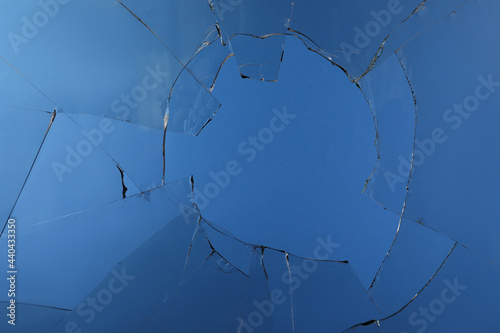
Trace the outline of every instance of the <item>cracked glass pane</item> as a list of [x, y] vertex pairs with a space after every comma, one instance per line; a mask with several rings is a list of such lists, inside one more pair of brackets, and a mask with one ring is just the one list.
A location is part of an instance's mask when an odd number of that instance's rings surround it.
[[266, 81], [276, 81], [283, 56], [283, 48], [293, 6], [292, 2], [285, 0], [281, 0], [270, 3], [264, 0], [256, 0], [252, 1], [236, 0], [229, 1], [221, 0], [208, 0], [215, 14], [221, 30], [223, 40], [228, 42], [235, 56], [241, 76], [245, 78], [251, 78]]
[[402, 220], [397, 236], [380, 270], [377, 274], [368, 291], [377, 304], [381, 313], [388, 316], [396, 312], [407, 304], [408, 300], [412, 299], [422, 288], [446, 260], [450, 252], [455, 247], [455, 242], [443, 235], [435, 232], [423, 226], [407, 220]]
[[496, 177], [500, 91], [499, 51], [493, 42], [500, 38], [500, 4], [494, 0], [354, 0], [350, 1], [260, 0], [30, 0], [2, 4], [0, 16], [0, 199], [0, 271], [1, 333], [207, 332], [244, 333], [374, 332], [498, 332], [500, 257]]

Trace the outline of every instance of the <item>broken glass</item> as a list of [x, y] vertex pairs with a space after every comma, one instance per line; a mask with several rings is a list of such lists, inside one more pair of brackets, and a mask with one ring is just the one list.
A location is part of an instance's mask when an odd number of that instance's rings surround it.
[[63, 0], [32, 0], [2, 4], [0, 27], [1, 196], [0, 268], [4, 277], [0, 280], [1, 332], [228, 332], [498, 332], [499, 231], [496, 209], [499, 90], [498, 49], [500, 4], [493, 0], [266, 1], [230, 0], [91, 0], [83, 2]]

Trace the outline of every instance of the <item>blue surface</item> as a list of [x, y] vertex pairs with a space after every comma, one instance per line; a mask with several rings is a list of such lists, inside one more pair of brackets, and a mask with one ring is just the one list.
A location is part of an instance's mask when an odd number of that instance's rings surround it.
[[363, 332], [498, 332], [500, 235], [497, 209], [500, 84], [498, 47], [500, 4], [494, 0], [466, 1], [359, 0], [349, 1], [184, 0], [150, 1], [116, 0], [34, 0], [2, 4], [0, 16], [0, 215], [4, 222], [0, 235], [0, 278], [1, 332], [143, 332], [236, 332], [240, 333]]

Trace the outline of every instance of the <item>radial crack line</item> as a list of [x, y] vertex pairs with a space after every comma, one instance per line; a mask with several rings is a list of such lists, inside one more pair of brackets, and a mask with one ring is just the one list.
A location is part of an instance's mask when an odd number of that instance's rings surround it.
[[[356, 82], [360, 80], [361, 79], [372, 70], [375, 65], [376, 62], [382, 54], [385, 46], [385, 44], [390, 37], [393, 33], [395, 31], [403, 24], [408, 20], [423, 7], [425, 6], [425, 3], [429, 0], [423, 0], [408, 16], [394, 27], [387, 35], [383, 40], [380, 45], [370, 63], [365, 71], [355, 80]], [[431, 25], [435, 23], [435, 22], [431, 24]], [[403, 44], [406, 43], [405, 41]], [[412, 39], [411, 37], [410, 40]]]
[[[131, 182], [139, 189], [141, 189], [141, 188], [138, 183], [134, 181], [134, 180], [119, 164], [111, 154], [103, 145], [99, 145], [98, 148], [102, 150], [119, 168], [123, 173], [127, 175]], [[65, 115], [77, 126], [81, 128], [79, 129], [85, 130], [85, 128], [81, 125], [74, 119], [69, 114], [65, 113]], [[96, 116], [98, 117], [107, 118], [115, 120], [120, 120], [103, 116]], [[129, 122], [130, 124], [129, 120], [124, 122]], [[140, 193], [143, 193], [147, 191], [144, 191]], [[122, 174], [122, 178], [123, 180], [123, 176]], [[125, 196], [122, 197], [125, 198]]]
[[409, 195], [409, 186], [411, 179], [413, 170], [414, 156], [416, 145], [415, 143], [417, 134], [417, 118], [418, 120], [417, 111], [417, 98], [406, 70], [402, 61], [396, 52], [396, 56], [402, 68], [411, 92], [415, 108], [414, 129], [413, 137], [412, 154], [409, 173], [406, 188], [406, 193], [399, 222], [397, 231], [392, 243], [377, 272], [368, 290], [372, 288], [379, 274], [381, 269], [392, 250], [398, 236], [404, 214], [405, 213], [406, 205]]
[[350, 327], [342, 332], [343, 333], [360, 326], [365, 326], [373, 323], [382, 321], [387, 320], [391, 318], [401, 312], [411, 304], [421, 293], [431, 282], [437, 275], [451, 255], [453, 251], [458, 243], [456, 241], [453, 246], [450, 250], [445, 258], [434, 274], [430, 278], [427, 282], [409, 301], [397, 311], [381, 319], [373, 319], [369, 321], [362, 323], [357, 324]]
[[25, 80], [32, 86], [37, 90], [51, 102], [56, 106], [59, 108], [59, 106], [46, 94], [37, 86], [31, 81], [22, 73], [8, 61], [3, 57], [1, 55], [0, 58], [1, 59], [6, 63], [16, 72]]
[[[24, 305], [36, 307], [52, 309], [57, 310], [71, 312], [72, 310], [70, 309], [62, 308], [51, 306], [46, 305], [36, 304], [21, 302], [16, 301], [16, 304], [19, 305]], [[0, 301], [0, 303], [4, 303], [9, 304], [11, 303], [7, 301]]]
[[[101, 205], [98, 205], [78, 211], [67, 214], [60, 216], [47, 220], [33, 224], [32, 223], [31, 227], [43, 224], [61, 219], [71, 216], [83, 213], [94, 209], [98, 209], [100, 208], [120, 201], [124, 199], [121, 198], [120, 199], [116, 199], [108, 202]], [[130, 196], [127, 198], [139, 197], [145, 194], [145, 193], [160, 189], [164, 186], [160, 185], [143, 191]]]
[[[176, 297], [178, 291], [183, 284], [185, 282], [189, 280], [207, 261], [210, 257], [212, 257], [214, 252], [212, 251], [193, 271], [183, 282], [181, 278], [181, 280], [177, 286], [170, 294], [167, 298], [165, 298], [161, 304], [155, 309], [153, 311], [149, 317], [150, 318], [145, 320], [146, 321], [147, 321], [151, 318], [153, 318], [157, 312], [161, 309], [162, 305], [166, 303], [170, 298], [175, 297]], [[165, 329], [167, 329], [168, 324], [170, 316], [165, 324]], [[174, 301], [172, 302], [175, 302], [175, 298]]]
[[27, 174], [23, 183], [10, 212], [6, 221], [0, 233], [0, 237], [2, 236], [9, 219], [10, 219], [13, 212], [21, 195], [21, 194], [24, 189], [28, 179], [32, 171], [36, 161], [43, 146], [46, 138], [56, 117], [56, 111], [54, 110], [47, 129], [33, 161]]
[[291, 314], [292, 328], [292, 332], [295, 333], [295, 322], [294, 313], [293, 298], [292, 281], [292, 277], [289, 260], [289, 254], [287, 253], [286, 252], [285, 256], [288, 273], [289, 278], [290, 294], [290, 300]]
[[454, 9], [452, 10], [447, 14], [438, 19], [417, 33], [409, 39], [402, 44], [396, 51], [400, 50], [404, 46], [415, 38], [433, 25], [440, 22], [448, 16], [454, 13], [458, 10], [463, 7], [469, 2], [472, 0], [466, 0], [460, 5]]
[[177, 61], [183, 68], [187, 70], [200, 85], [204, 88], [203, 84], [198, 80], [198, 79], [180, 60], [170, 49], [163, 40], [159, 37], [154, 30], [150, 27], [139, 17], [130, 9], [123, 3], [119, 0], [115, 0], [125, 9], [135, 18], [151, 32], [164, 46]]

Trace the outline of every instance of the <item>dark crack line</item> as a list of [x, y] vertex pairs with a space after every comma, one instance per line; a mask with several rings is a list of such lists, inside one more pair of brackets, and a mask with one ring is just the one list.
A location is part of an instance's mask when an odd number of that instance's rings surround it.
[[378, 268], [376, 273], [367, 291], [369, 292], [374, 286], [374, 285], [378, 279], [382, 269], [385, 263], [388, 259], [390, 255], [398, 237], [402, 222], [402, 217], [400, 217], [398, 225], [395, 236], [388, 251], [385, 256], [382, 262]]
[[[145, 318], [144, 324], [154, 317], [155, 315], [161, 308], [170, 298], [175, 296], [178, 291], [182, 286], [182, 285], [190, 279], [207, 261], [209, 258], [213, 256], [214, 252], [211, 252], [196, 268], [185, 280], [180, 282], [178, 286], [172, 291], [167, 299], [163, 302], [152, 312], [151, 316], [146, 319]], [[170, 318], [170, 314], [165, 325], [165, 327], [166, 327]], [[136, 330], [135, 330], [134, 332], [140, 332]], [[143, 328], [139, 328], [140, 331]]]
[[265, 267], [264, 258], [264, 254], [265, 248], [260, 248], [261, 250], [261, 258], [262, 268], [265, 275], [267, 281], [268, 280], [269, 282], [269, 277], [267, 271]]
[[[213, 119], [208, 119], [205, 123], [195, 135], [196, 136], [198, 136], [201, 132], [212, 120]], [[220, 108], [221, 104], [220, 106], [220, 103], [217, 109], [214, 113], [215, 114], [217, 113]]]
[[[219, 4], [216, 1], [215, 4], [218, 8], [218, 12], [214, 7], [213, 2], [209, 1], [208, 0], [208, 4], [215, 17], [216, 21], [216, 26], [219, 32], [220, 37], [223, 45], [230, 44], [231, 46], [231, 39], [236, 36], [240, 35], [260, 39], [265, 39], [270, 37], [279, 36], [284, 36], [284, 41], [282, 45], [282, 50], [277, 72], [279, 73], [279, 69], [281, 65], [283, 59], [284, 51], [284, 46], [286, 43], [286, 37], [288, 34], [286, 32], [289, 28], [291, 19], [293, 15], [295, 5], [292, 1], [290, 4], [290, 12], [289, 16], [286, 20], [286, 23], [284, 27], [285, 32], [278, 33], [271, 33], [263, 35], [258, 36], [253, 34], [245, 33], [235, 33], [229, 36], [226, 30], [224, 34], [227, 38], [227, 42], [224, 42], [223, 33], [222, 34], [224, 23], [217, 13], [221, 11]], [[249, 77], [240, 73], [241, 78], [246, 79], [252, 79], [260, 81], [273, 82], [277, 82], [277, 79], [273, 80], [265, 80], [263, 77], [259, 79]], [[261, 65], [265, 63], [261, 63], [259, 64], [251, 64], [254, 65]], [[246, 65], [245, 64], [238, 66], [240, 68]], [[234, 55], [234, 53], [231, 54]]]
[[59, 108], [59, 106], [46, 94], [37, 86], [31, 81], [15, 67], [8, 61], [3, 57], [1, 55], [0, 58], [1, 59], [6, 63], [16, 72], [25, 80], [38, 91], [52, 103]]
[[209, 89], [210, 92], [212, 92], [215, 86], [216, 80], [217, 80], [221, 70], [224, 64], [233, 56], [234, 56], [234, 53], [229, 53], [220, 65], [214, 77], [213, 83], [211, 85]]
[[463, 247], [465, 249], [479, 256], [487, 261], [491, 264], [496, 268], [500, 270], [500, 264], [493, 261], [490, 258], [483, 254], [477, 251], [472, 249], [468, 246], [464, 244], [460, 241], [433, 228], [424, 224], [411, 220], [408, 219], [409, 222], [415, 223], [430, 230], [450, 239], [452, 241]]
[[[73, 310], [69, 309], [52, 306], [36, 304], [21, 302], [16, 301], [16, 304], [19, 305], [24, 305], [36, 307], [51, 309], [63, 311], [70, 312]], [[3, 303], [10, 304], [10, 302], [4, 301], [0, 301], [0, 303]]]
[[[238, 65], [238, 68], [241, 68], [251, 66], [261, 66], [267, 64], [272, 64], [277, 63], [278, 65], [277, 72], [279, 76], [279, 71], [283, 60], [284, 54], [284, 47], [286, 43], [286, 38], [289, 34], [285, 33], [275, 33], [259, 36], [254, 35], [245, 33], [236, 33], [232, 35], [229, 39], [229, 43], [232, 38], [238, 35], [260, 39], [264, 40], [270, 37], [283, 36], [284, 40], [282, 46], [281, 56], [278, 62], [267, 61], [269, 62], [263, 62], [256, 64], [250, 63], [246, 63]], [[259, 81], [272, 82], [277, 82], [277, 79], [264, 79], [263, 77], [259, 78], [251, 77], [245, 75], [240, 72], [241, 78], [246, 79], [250, 79]], [[234, 58], [238, 58], [236, 54]], [[234, 55], [234, 53], [231, 54]]]
[[[383, 53], [385, 45], [386, 42], [397, 29], [408, 20], [416, 13], [423, 8], [428, 0], [423, 0], [408, 16], [394, 27], [383, 40], [380, 45], [370, 63], [365, 71], [355, 80], [356, 82], [360, 80], [361, 79], [372, 70], [375, 65], [377, 61]], [[435, 22], [431, 24], [432, 26]], [[412, 39], [411, 37], [410, 40]]]
[[395, 316], [401, 312], [411, 304], [421, 293], [434, 279], [437, 275], [438, 273], [443, 267], [451, 255], [453, 251], [456, 247], [457, 243], [455, 241], [455, 243], [439, 267], [436, 271], [427, 282], [412, 298], [412, 299], [397, 311], [381, 319], [375, 319], [362, 323], [356, 324], [341, 332], [343, 333], [360, 326], [365, 326], [382, 321], [387, 320]]
[[[170, 186], [163, 187], [162, 190], [165, 194], [170, 202], [180, 210], [181, 214], [185, 215], [187, 213], [192, 213], [197, 216], [201, 218], [200, 210], [194, 201], [193, 193], [194, 189], [194, 177], [191, 175], [189, 178], [189, 183], [191, 188], [190, 192], [187, 196], [183, 190], [171, 189]], [[182, 192], [181, 196], [178, 195], [177, 192]], [[184, 201], [187, 197], [188, 201]], [[186, 178], [181, 178], [182, 181]], [[175, 180], [174, 183], [178, 183]]]
[[248, 278], [250, 277], [249, 275], [242, 271], [237, 267], [233, 264], [225, 257], [218, 251], [215, 248], [212, 244], [207, 234], [207, 238], [209, 245], [213, 252], [217, 254], [218, 255], [232, 266], [239, 272]]
[[[367, 104], [371, 114], [374, 126], [375, 136], [374, 144], [377, 153], [377, 157], [374, 168], [368, 178], [366, 179], [363, 190], [360, 193], [364, 193], [370, 183], [370, 181], [379, 166], [380, 162], [380, 136], [378, 128], [379, 127], [378, 122], [378, 118], [376, 117], [376, 113], [373, 107], [373, 104], [365, 93], [361, 86], [360, 86], [358, 82], [354, 82], [356, 86], [360, 91], [364, 98]], [[384, 206], [379, 203], [380, 206], [387, 210]], [[375, 199], [374, 201], [378, 203]], [[373, 183], [372, 186], [373, 189]]]
[[[343, 70], [351, 80], [353, 82], [357, 82], [361, 79], [373, 69], [377, 61], [383, 53], [384, 48], [387, 41], [396, 30], [419, 11], [425, 4], [429, 0], [423, 0], [410, 14], [393, 28], [384, 39], [377, 50], [366, 70], [358, 77], [351, 77], [345, 69], [330, 58], [321, 53], [327, 54], [332, 57], [337, 58], [339, 57], [337, 55], [329, 53], [313, 40], [305, 34], [293, 29], [289, 27], [287, 30], [291, 32], [305, 44], [308, 49], [321, 55], [331, 62], [333, 65], [337, 66]], [[464, 4], [472, 0], [466, 0], [459, 6], [442, 17], [431, 23], [420, 31], [415, 34], [410, 38], [402, 43], [397, 50], [401, 49], [406, 44], [431, 26], [439, 22], [449, 15], [465, 5]], [[301, 38], [296, 35], [299, 35], [311, 42], [318, 50], [312, 48]], [[337, 52], [346, 53], [340, 50], [336, 50]]]
[[[447, 17], [451, 15], [461, 8], [465, 6], [467, 3], [471, 1], [472, 0], [466, 0], [457, 7], [454, 9], [448, 12], [448, 14], [444, 15], [440, 18], [430, 24], [411, 37], [411, 38], [404, 42], [396, 51], [396, 52], [400, 50], [407, 44], [433, 25], [438, 23], [445, 19]], [[429, 0], [424, 0], [427, 1]]]
[[[100, 149], [113, 161], [114, 164], [118, 166], [119, 164], [107, 149], [106, 150], [102, 144], [97, 147]], [[119, 168], [123, 173], [127, 175], [130, 180], [138, 189], [142, 191], [142, 190], [138, 183], [134, 181], [134, 179], [120, 166]], [[73, 118], [70, 114], [66, 113], [64, 113], [74, 124], [80, 128], [80, 129], [84, 130], [86, 129], [75, 120]], [[93, 116], [101, 118], [108, 118], [114, 120], [123, 121], [123, 120], [113, 118], [105, 116], [91, 115], [89, 116]], [[135, 124], [129, 121], [124, 121], [125, 122]], [[147, 190], [142, 192], [140, 193], [143, 193], [149, 191]]]
[[[191, 254], [192, 247], [197, 238], [200, 234], [201, 229], [201, 216], [198, 220], [197, 225], [190, 242], [187, 253], [186, 252], [186, 257], [183, 269], [177, 286], [171, 294], [172, 296], [167, 299], [172, 298], [172, 308], [176, 308], [174, 306], [177, 300], [177, 293], [181, 286], [184, 282], [184, 275], [188, 265]], [[190, 276], [199, 269], [197, 268], [201, 267], [213, 254], [213, 250], [205, 259], [195, 270]], [[171, 316], [169, 316], [165, 324], [165, 329], [167, 330], [170, 322]], [[208, 242], [208, 237], [205, 236]]]
[[50, 114], [54, 113], [52, 112], [54, 111], [49, 111], [42, 109], [36, 109], [32, 108], [22, 107], [11, 105], [10, 104], [6, 107], [10, 108], [23, 110], [28, 111], [33, 111], [45, 113]]
[[[417, 222], [412, 220], [407, 219], [408, 222], [415, 223], [434, 232], [450, 239], [450, 240], [454, 242], [453, 248], [457, 244], [461, 246], [467, 250], [481, 257], [487, 261], [491, 264], [496, 268], [500, 270], [500, 264], [493, 261], [489, 258], [483, 254], [477, 251], [472, 249], [466, 245], [450, 236], [443, 233], [431, 227]], [[403, 223], [401, 219], [399, 224], [395, 239], [393, 241], [392, 245], [382, 263], [377, 271], [376, 275], [367, 291], [369, 291], [373, 287], [380, 274], [384, 264], [389, 257], [398, 236], [401, 224]]]
[[282, 32], [278, 33], [271, 33], [263, 35], [255, 35], [248, 33], [235, 33], [228, 39], [231, 39], [237, 36], [245, 36], [263, 40], [271, 37], [284, 36], [288, 35], [287, 34], [286, 32]]
[[418, 113], [417, 100], [416, 95], [406, 69], [402, 61], [397, 52], [396, 51], [396, 56], [401, 66], [409, 87], [413, 98], [415, 114], [414, 123], [413, 143], [412, 148], [412, 155], [410, 167], [410, 170], [406, 187], [406, 193], [404, 201], [396, 234], [390, 247], [387, 253], [378, 269], [376, 274], [368, 290], [372, 288], [379, 275], [384, 264], [392, 251], [399, 233], [402, 221], [406, 209], [406, 205], [409, 195], [409, 184], [410, 184], [413, 171], [414, 155], [416, 147], [415, 143], [417, 135], [417, 118], [418, 120], [417, 111]]
[[[219, 41], [220, 40], [222, 45], [225, 47], [227, 44], [223, 42], [221, 32], [218, 24], [213, 25], [205, 34], [206, 37], [199, 43], [201, 45], [191, 59], [186, 63], [185, 67], [188, 68], [192, 61], [203, 51], [209, 46]], [[226, 61], [234, 55], [234, 53], [228, 53], [228, 54], [219, 66], [214, 76], [213, 82], [211, 83], [210, 87], [204, 87], [211, 93], [213, 90], [217, 79], [222, 68]], [[218, 37], [210, 42], [206, 42], [210, 36], [214, 28], [216, 29]]]
[[[216, 22], [206, 30], [203, 36], [199, 42], [198, 41], [198, 46], [195, 52], [195, 54], [192, 58], [193, 58], [200, 52], [204, 50], [204, 49], [220, 39], [221, 37], [220, 30], [218, 26]], [[217, 37], [210, 39], [211, 36], [213, 31], [217, 31]]]
[[166, 135], [169, 118], [169, 115], [168, 110], [164, 118], [163, 140], [162, 147], [162, 157], [163, 165], [162, 180], [162, 184], [165, 184], [165, 174], [166, 162], [165, 153], [166, 139]]
[[201, 216], [198, 220], [197, 226], [195, 232], [194, 232], [187, 252], [185, 261], [183, 269], [181, 276], [180, 281], [182, 281], [187, 267], [193, 246], [194, 243], [199, 234], [200, 230], [201, 222]]
[[[122, 198], [118, 199], [116, 199], [108, 202], [101, 205], [98, 205], [78, 211], [70, 213], [47, 220], [33, 224], [29, 227], [32, 227], [50, 222], [51, 222], [65, 218], [71, 216], [80, 214], [91, 210], [98, 209], [99, 209], [105, 206], [120, 202], [124, 199]], [[147, 193], [157, 190], [161, 190], [162, 189], [164, 185], [160, 185], [140, 192], [129, 196], [126, 198], [128, 199], [136, 197], [140, 197]]]
[[[348, 261], [325, 260], [309, 258], [304, 257], [295, 255], [283, 250], [277, 249], [271, 247], [260, 245], [253, 244], [245, 242], [239, 239], [232, 235], [228, 231], [227, 233], [221, 230], [208, 221], [202, 218], [202, 221], [209, 226], [215, 231], [240, 243], [244, 245], [249, 247], [253, 247], [253, 252], [260, 248], [262, 259], [262, 267], [264, 271], [266, 279], [269, 280], [267, 272], [264, 265], [264, 251], [267, 249], [279, 252], [284, 254], [286, 259], [287, 268], [291, 279], [291, 271], [289, 263], [289, 256], [291, 255], [299, 259], [320, 262], [341, 263], [349, 265], [353, 274], [359, 281], [359, 277], [357, 277], [356, 273]], [[220, 254], [211, 243], [208, 234], [207, 236], [211, 249], [215, 252], [239, 271], [246, 276], [249, 277], [249, 276], [240, 270], [234, 265]], [[368, 291], [364, 289], [360, 283], [361, 288], [364, 292], [370, 301], [381, 314], [382, 311], [378, 305], [368, 292]], [[292, 292], [290, 289], [291, 301], [292, 302]], [[293, 312], [293, 302], [291, 304]]]
[[[210, 222], [203, 218], [203, 222], [207, 224], [209, 226], [215, 231], [240, 243], [246, 246], [272, 250], [282, 253], [286, 254], [290, 254], [287, 251], [263, 245], [254, 244], [243, 241], [237, 238], [229, 233], [227, 233], [214, 226], [212, 222]], [[327, 260], [311, 258], [304, 257], [292, 254], [295, 257], [301, 259], [320, 262], [328, 262], [345, 264], [349, 264], [350, 263], [346, 260]]]
[[[376, 63], [376, 62], [382, 54], [386, 43], [395, 30], [399, 28], [399, 26], [403, 24], [422, 8], [428, 0], [424, 0], [416, 9], [414, 9], [410, 15], [402, 21], [386, 36], [377, 50], [377, 51], [366, 70], [359, 77], [355, 79], [356, 82], [363, 78], [367, 74], [372, 70]], [[451, 14], [456, 12], [460, 8], [462, 7], [471, 0], [466, 0], [459, 6], [452, 10], [447, 14], [436, 20], [425, 27], [416, 33], [407, 40], [402, 43], [395, 51], [396, 52], [400, 50], [408, 43], [415, 38], [435, 24], [438, 23]]]
[[[300, 39], [303, 43], [307, 45], [305, 41], [301, 38], [302, 37], [305, 39], [306, 39], [312, 43], [318, 50], [322, 50], [321, 46], [318, 44], [308, 36], [305, 34], [297, 30], [288, 27], [288, 29], [286, 29], [292, 33], [291, 35], [293, 35]], [[334, 57], [338, 58], [338, 57], [332, 54]], [[343, 51], [337, 50], [340, 52], [342, 52]], [[348, 52], [344, 52], [342, 53], [346, 53]], [[298, 36], [302, 36], [300, 37]], [[325, 53], [327, 53], [326, 51]]]
[[137, 15], [123, 3], [119, 0], [115, 0], [126, 10], [155, 36], [160, 42], [169, 52], [183, 68], [184, 69], [188, 71], [193, 77], [202, 87], [206, 89], [203, 85], [198, 79], [180, 60], [170, 49], [166, 44], [152, 28], [150, 27]]
[[[263, 270], [265, 276], [269, 300], [271, 300], [271, 292], [270, 283], [267, 272], [264, 266], [264, 262], [263, 258], [264, 254], [264, 250], [265, 249], [256, 247], [257, 248], [254, 248], [250, 255], [251, 256], [255, 255], [254, 254], [254, 253], [258, 254], [257, 250], [260, 250], [260, 266], [259, 268]], [[245, 296], [245, 304], [243, 314], [242, 313], [240, 324], [239, 324], [237, 333], [241, 333], [241, 329], [243, 328], [243, 323], [248, 312], [250, 284], [250, 278], [251, 272], [248, 277], [248, 281]], [[274, 314], [275, 313], [271, 314], [271, 319], [273, 318]], [[250, 269], [251, 271], [251, 266]]]
[[295, 333], [295, 324], [294, 307], [293, 298], [292, 281], [292, 277], [290, 265], [289, 260], [289, 255], [286, 251], [285, 254], [285, 259], [289, 278], [290, 306], [291, 315], [292, 327], [292, 332]]
[[120, 165], [117, 162], [116, 165], [119, 171], [121, 176], [122, 192], [123, 199], [127, 198], [126, 197], [126, 193], [128, 189], [125, 184], [124, 181], [124, 172]]
[[[208, 124], [217, 113], [221, 106], [220, 102], [216, 100], [214, 96], [211, 95], [211, 91], [206, 88], [193, 74], [187, 67], [192, 60], [197, 56], [195, 55], [183, 68], [178, 74], [171, 86], [168, 98], [167, 99], [167, 105], [164, 120], [164, 132], [163, 149], [165, 152], [165, 140], [167, 128], [171, 107], [171, 99], [176, 85], [181, 76], [185, 70], [193, 77], [194, 77], [199, 84], [200, 84], [203, 89], [205, 89], [219, 105], [212, 115], [194, 136], [198, 136], [201, 132]], [[225, 61], [220, 65], [219, 70], [220, 70]], [[212, 86], [212, 88], [215, 84], [215, 79]], [[163, 156], [165, 161], [165, 153]], [[165, 168], [164, 173], [165, 175]], [[228, 57], [225, 58], [228, 59]], [[218, 71], [217, 74], [218, 76]]]
[[[317, 45], [317, 44], [304, 34], [298, 31], [291, 29], [287, 29], [292, 32], [294, 33], [287, 33], [287, 35], [293, 36], [299, 39], [305, 46], [308, 50], [317, 54], [322, 57], [329, 62], [334, 66], [338, 67], [341, 71], [343, 71], [350, 81], [354, 83], [354, 79], [350, 76], [348, 72], [345, 68], [333, 61], [332, 57], [337, 58], [339, 57], [337, 56], [329, 53], [322, 49], [318, 46], [318, 49], [315, 49], [308, 45], [304, 39], [310, 40], [313, 44]], [[343, 52], [339, 50], [338, 50], [338, 52]], [[328, 56], [324, 55], [326, 54], [330, 55]], [[301, 36], [305, 38], [303, 38], [299, 37]]]
[[[231, 38], [237, 35], [243, 35], [259, 39], [264, 39], [270, 37], [281, 35], [285, 36], [292, 36], [298, 38], [304, 45], [308, 50], [317, 54], [322, 57], [333, 65], [337, 67], [348, 77], [351, 82], [355, 83], [355, 79], [350, 76], [347, 70], [340, 65], [334, 62], [330, 57], [338, 58], [338, 56], [331, 54], [320, 48], [320, 46], [307, 36], [299, 31], [287, 28], [287, 30], [293, 33], [286, 32], [269, 34], [261, 36], [258, 36], [250, 34], [238, 33], [234, 34]], [[317, 46], [317, 50], [313, 48], [306, 43], [304, 39], [308, 40], [312, 43]], [[244, 75], [241, 75], [242, 77], [248, 79], [255, 79]], [[281, 61], [283, 60], [284, 50], [281, 56]], [[234, 53], [231, 53], [230, 56], [234, 56], [236, 57]], [[326, 54], [330, 55], [331, 57], [324, 56]], [[225, 45], [224, 41], [222, 45]], [[276, 81], [275, 79], [271, 81]]]
[[56, 115], [56, 111], [54, 110], [47, 129], [40, 145], [38, 149], [34, 159], [26, 176], [19, 192], [14, 203], [6, 221], [0, 233], [0, 238], [1, 238], [6, 227], [9, 219], [11, 218], [13, 212], [24, 189], [30, 175], [36, 162], [40, 152], [45, 142], [45, 140], [48, 134], [55, 119]]

